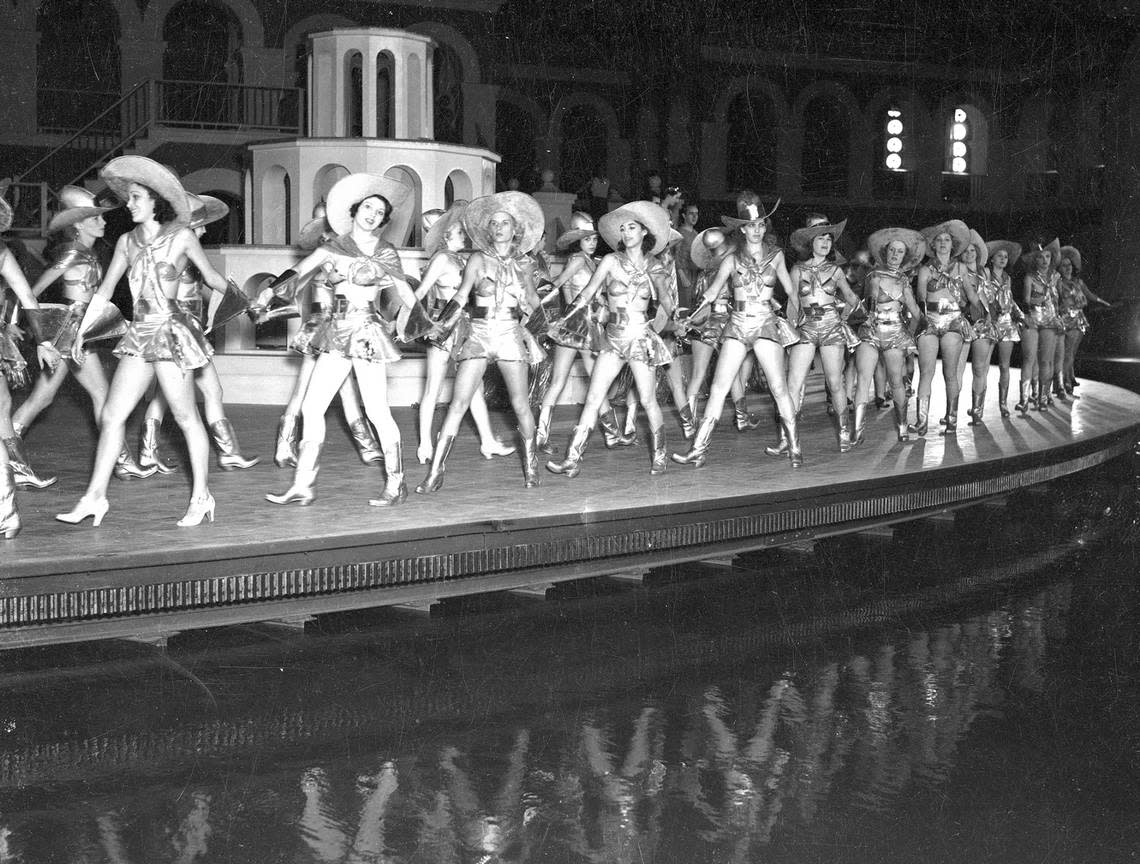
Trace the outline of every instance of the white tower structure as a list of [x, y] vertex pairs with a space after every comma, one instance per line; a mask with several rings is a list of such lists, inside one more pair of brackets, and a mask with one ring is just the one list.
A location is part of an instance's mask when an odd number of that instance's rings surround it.
[[413, 206], [401, 213], [385, 237], [398, 246], [419, 246], [420, 214], [427, 209], [447, 207], [454, 199], [471, 199], [495, 192], [495, 169], [500, 157], [489, 150], [433, 141], [432, 40], [427, 36], [400, 30], [376, 28], [346, 28], [311, 34], [308, 67], [308, 134], [306, 138], [251, 145], [253, 166], [250, 187], [252, 242], [259, 244], [290, 244], [335, 182], [348, 173], [366, 172], [398, 179], [414, 189]]

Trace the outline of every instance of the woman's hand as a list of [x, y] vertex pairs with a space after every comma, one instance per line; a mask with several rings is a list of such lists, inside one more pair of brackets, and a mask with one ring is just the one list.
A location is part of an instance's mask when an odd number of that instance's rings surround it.
[[40, 364], [41, 368], [46, 368], [54, 372], [62, 360], [61, 354], [53, 343], [44, 341], [37, 348], [37, 358]]

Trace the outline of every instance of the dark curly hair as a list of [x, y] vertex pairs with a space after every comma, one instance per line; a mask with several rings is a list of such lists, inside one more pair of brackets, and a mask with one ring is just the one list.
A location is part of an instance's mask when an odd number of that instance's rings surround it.
[[355, 203], [349, 209], [349, 218], [354, 219], [360, 205], [364, 201], [370, 198], [377, 198], [384, 202], [385, 206], [385, 213], [379, 227], [385, 226], [390, 220], [392, 216], [392, 206], [389, 200], [383, 195], [378, 193], [374, 193]]
[[[642, 252], [647, 255], [651, 254], [657, 242], [655, 235], [647, 227], [638, 222], [644, 228], [646, 232], [641, 244]], [[623, 241], [618, 240], [618, 251], [624, 251], [626, 247]]]
[[169, 200], [150, 187], [140, 183], [138, 185], [145, 190], [154, 203], [154, 219], [160, 224], [167, 224], [175, 221], [178, 217], [176, 210]]

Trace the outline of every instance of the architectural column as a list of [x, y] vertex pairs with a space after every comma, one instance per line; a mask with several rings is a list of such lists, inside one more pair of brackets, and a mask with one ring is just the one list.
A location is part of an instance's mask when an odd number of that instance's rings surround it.
[[376, 52], [366, 44], [362, 48], [362, 62], [361, 66], [362, 84], [362, 138], [374, 138], [378, 136], [377, 86], [378, 88], [377, 73], [378, 69]]
[[778, 194], [782, 197], [797, 197], [802, 195], [802, 164], [803, 132], [799, 125], [789, 121], [784, 121], [777, 125], [777, 147], [776, 186]]

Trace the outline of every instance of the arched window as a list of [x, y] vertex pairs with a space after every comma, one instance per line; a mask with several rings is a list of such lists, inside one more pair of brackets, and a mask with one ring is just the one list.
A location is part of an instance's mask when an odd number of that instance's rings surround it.
[[771, 100], [764, 95], [750, 93], [746, 90], [734, 99], [729, 108], [726, 181], [730, 190], [750, 189], [762, 192], [774, 192], [776, 185], [777, 135], [777, 123]]
[[204, 0], [184, 0], [171, 10], [164, 21], [162, 34], [164, 39], [162, 101], [166, 120], [200, 127], [235, 125], [240, 119], [240, 101], [223, 85], [242, 83], [242, 29], [237, 17], [224, 5]]
[[883, 148], [884, 152], [882, 166], [891, 171], [905, 171], [904, 153], [905, 147], [905, 140], [904, 135], [906, 131], [902, 110], [898, 107], [887, 108], [883, 130]]
[[965, 107], [959, 106], [953, 111], [949, 125], [946, 143], [946, 170], [954, 174], [963, 175], [971, 173], [972, 161], [972, 155], [971, 148], [973, 136], [973, 131], [969, 113]]
[[531, 114], [512, 102], [501, 100], [496, 102], [495, 118], [496, 132], [496, 147], [501, 156], [498, 172], [498, 180], [501, 188], [509, 188], [512, 180], [520, 184], [522, 191], [533, 192], [535, 187], [526, 181], [531, 173], [537, 181], [536, 139], [535, 122]]
[[[38, 6], [37, 25], [39, 37], [36, 102], [40, 132], [73, 131], [85, 125], [116, 101], [120, 94], [120, 30], [118, 14], [113, 5], [103, 0], [45, 0]], [[117, 131], [120, 118], [116, 112], [111, 112], [100, 131]]]
[[850, 121], [845, 107], [837, 97], [820, 95], [813, 99], [803, 111], [802, 189], [805, 195], [814, 196], [843, 197], [848, 194], [848, 176], [850, 157]]
[[437, 42], [432, 55], [434, 137], [436, 141], [455, 143], [463, 143], [463, 66], [458, 54], [452, 47]]

